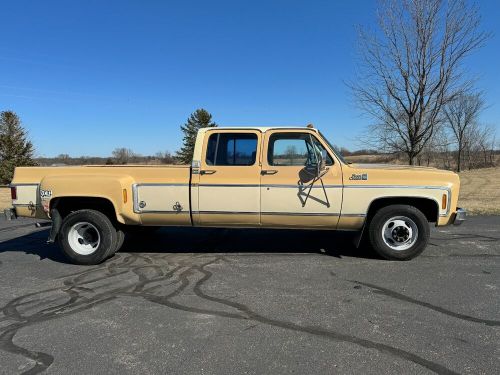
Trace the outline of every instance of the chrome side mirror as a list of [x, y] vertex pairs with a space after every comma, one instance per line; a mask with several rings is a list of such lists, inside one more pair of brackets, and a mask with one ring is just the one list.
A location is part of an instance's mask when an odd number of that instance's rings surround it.
[[320, 165], [319, 164], [320, 170], [320, 171], [324, 171], [326, 168], [327, 152], [324, 148], [321, 152]]

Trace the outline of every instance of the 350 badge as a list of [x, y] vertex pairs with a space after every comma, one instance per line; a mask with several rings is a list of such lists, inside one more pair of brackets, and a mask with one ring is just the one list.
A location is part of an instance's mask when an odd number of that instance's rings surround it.
[[52, 191], [50, 190], [46, 190], [40, 189], [40, 198], [43, 199], [50, 199], [52, 195]]

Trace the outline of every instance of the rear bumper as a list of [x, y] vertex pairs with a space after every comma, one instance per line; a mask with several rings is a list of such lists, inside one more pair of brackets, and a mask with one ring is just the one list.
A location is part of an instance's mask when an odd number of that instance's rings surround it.
[[4, 210], [4, 215], [5, 219], [9, 221], [12, 220], [17, 219], [17, 217], [16, 212], [14, 208], [8, 208]]
[[466, 220], [466, 216], [467, 214], [466, 210], [461, 208], [457, 208], [457, 210], [455, 214], [454, 215], [453, 224], [456, 225], [460, 225]]

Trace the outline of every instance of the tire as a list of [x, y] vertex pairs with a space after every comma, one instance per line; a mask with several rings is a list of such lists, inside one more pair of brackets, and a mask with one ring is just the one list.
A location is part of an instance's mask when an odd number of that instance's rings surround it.
[[85, 209], [83, 210], [75, 211], [64, 218], [58, 237], [59, 246], [67, 257], [72, 263], [84, 265], [95, 265], [100, 263], [113, 254], [117, 248], [119, 237], [116, 229], [108, 217], [104, 214], [98, 211]]
[[389, 260], [409, 260], [414, 258], [423, 252], [427, 245], [429, 240], [430, 232], [428, 220], [422, 212], [413, 206], [405, 205], [391, 205], [382, 208], [376, 212], [369, 224], [369, 237], [370, 243], [374, 250], [382, 257]]

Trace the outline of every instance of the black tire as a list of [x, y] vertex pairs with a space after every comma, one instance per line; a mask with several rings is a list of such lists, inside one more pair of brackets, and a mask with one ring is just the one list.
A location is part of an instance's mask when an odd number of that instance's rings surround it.
[[[414, 258], [423, 252], [427, 245], [429, 240], [430, 232], [428, 220], [422, 212], [415, 207], [407, 205], [391, 205], [382, 208], [377, 211], [370, 221], [369, 226], [369, 237], [370, 243], [374, 250], [382, 257], [389, 260], [409, 260]], [[412, 241], [411, 238], [415, 236], [416, 231], [416, 237]], [[401, 247], [401, 249], [396, 249], [393, 247]], [[408, 236], [409, 240], [405, 240]], [[401, 223], [401, 225], [396, 224]]]
[[[86, 265], [95, 265], [100, 263], [106, 259], [115, 252], [118, 242], [118, 236], [116, 228], [108, 217], [99, 211], [86, 209], [73, 212], [64, 218], [58, 237], [59, 246], [67, 257], [72, 263]], [[95, 244], [95, 249], [92, 249], [92, 244]], [[86, 245], [87, 249], [83, 249]]]

